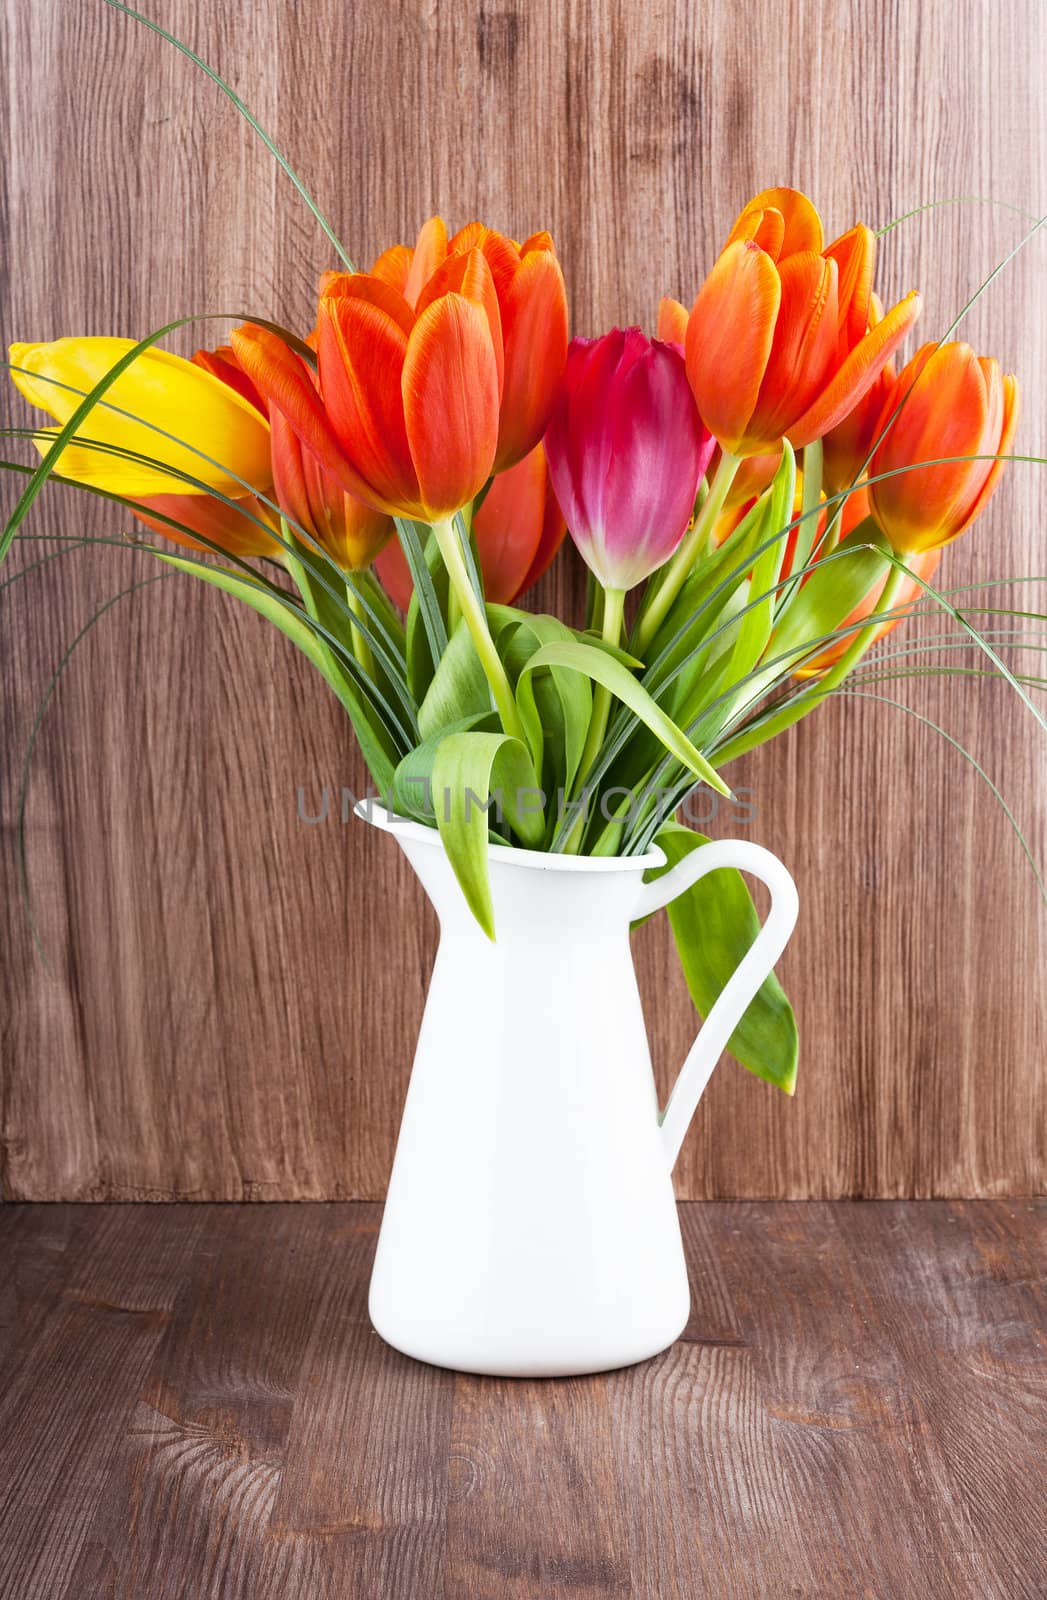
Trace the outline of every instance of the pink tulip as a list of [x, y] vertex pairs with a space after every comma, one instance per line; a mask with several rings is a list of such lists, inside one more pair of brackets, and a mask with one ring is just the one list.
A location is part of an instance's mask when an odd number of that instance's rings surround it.
[[596, 340], [574, 338], [569, 349], [566, 369], [544, 441], [551, 480], [573, 539], [585, 561], [605, 589], [628, 590], [672, 557], [691, 519], [696, 493], [715, 445], [711, 435], [703, 428], [688, 384], [683, 356], [672, 344], [649, 340], [639, 328], [615, 329]]

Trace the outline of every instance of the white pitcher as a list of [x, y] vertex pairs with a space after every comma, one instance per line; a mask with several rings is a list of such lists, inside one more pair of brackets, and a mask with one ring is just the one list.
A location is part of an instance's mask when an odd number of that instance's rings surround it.
[[[364, 801], [358, 813], [393, 835], [416, 871], [440, 919], [440, 940], [403, 1115], [370, 1289], [369, 1312], [378, 1334], [401, 1352], [436, 1365], [470, 1372], [529, 1377], [592, 1373], [642, 1361], [672, 1344], [686, 1324], [691, 1300], [670, 1174], [693, 1112], [734, 1027], [787, 943], [798, 911], [795, 887], [784, 866], [764, 848], [742, 841], [713, 842], [696, 850], [658, 880], [644, 886], [643, 873], [666, 860], [660, 849], [634, 859], [564, 856], [491, 846], [490, 873], [497, 942], [488, 940], [469, 911], [437, 832]], [[773, 897], [767, 921], [710, 1012], [680, 1072], [664, 1113], [659, 1110], [629, 940], [630, 922], [662, 907], [706, 873], [732, 866], [763, 880]]]

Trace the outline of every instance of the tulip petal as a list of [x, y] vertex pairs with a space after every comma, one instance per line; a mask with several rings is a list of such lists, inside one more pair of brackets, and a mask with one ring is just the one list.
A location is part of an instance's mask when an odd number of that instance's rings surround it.
[[[1007, 375], [1002, 379], [1003, 393], [1003, 415], [998, 442], [994, 445], [989, 443], [988, 448], [1003, 458], [1011, 453], [1021, 410], [1020, 392], [1017, 380], [1013, 375]], [[966, 512], [963, 528], [968, 527], [981, 513], [998, 486], [1002, 474], [1007, 464], [1006, 460], [1000, 459], [991, 465], [981, 489]]]
[[837, 353], [838, 329], [837, 264], [817, 254], [802, 252], [787, 256], [780, 264], [781, 303], [758, 405], [747, 430], [751, 442], [765, 449], [786, 434], [796, 415], [813, 403], [828, 381]]
[[875, 237], [869, 227], [859, 224], [827, 247], [825, 257], [836, 261], [839, 273], [839, 288], [840, 332], [847, 351], [864, 337], [872, 319], [882, 320], [882, 306], [876, 319], [870, 317], [870, 308], [875, 250]]
[[554, 491], [573, 537], [584, 538], [588, 529], [601, 530], [605, 520], [607, 486], [613, 442], [608, 399], [625, 354], [627, 334], [618, 328], [597, 339], [576, 338], [571, 342], [566, 368], [543, 441]]
[[403, 244], [397, 244], [382, 252], [376, 259], [371, 269], [370, 275], [387, 283], [405, 296], [412, 263], [412, 250]]
[[703, 422], [725, 449], [735, 452], [755, 408], [772, 345], [781, 296], [780, 276], [772, 259], [754, 243], [737, 242], [726, 247], [699, 292], [689, 317], [685, 347], [687, 374]]
[[541, 535], [530, 566], [519, 587], [518, 594], [523, 594], [536, 584], [550, 567], [566, 537], [567, 529], [566, 521], [555, 495], [551, 480], [547, 474], [545, 505]]
[[519, 256], [523, 257], [535, 250], [547, 251], [555, 253], [554, 243], [551, 234], [545, 230], [541, 230], [526, 239], [520, 247]]
[[496, 474], [474, 520], [473, 527], [487, 599], [495, 603], [510, 604], [522, 590], [528, 573], [535, 559], [542, 533], [545, 508], [547, 473], [544, 453], [539, 445], [508, 471]]
[[493, 231], [477, 219], [466, 224], [451, 237], [447, 246], [448, 253], [466, 253], [474, 249], [483, 249]]
[[[871, 463], [869, 492], [875, 515], [896, 550], [910, 553], [935, 547], [955, 535], [957, 511], [969, 500], [972, 480], [981, 486], [988, 471], [984, 462], [961, 459], [982, 454], [988, 417], [988, 395], [985, 379], [970, 347], [960, 342], [937, 346], [926, 359], [923, 352], [900, 374], [894, 391], [884, 406], [895, 416]], [[941, 463], [907, 471], [921, 461]]]
[[303, 466], [303, 448], [291, 424], [279, 407], [274, 406], [271, 424], [274, 495], [285, 515], [305, 531], [311, 531], [311, 509], [307, 483]]
[[400, 323], [376, 300], [353, 293], [321, 300], [318, 323], [320, 384], [324, 403], [337, 439], [367, 488], [359, 496], [381, 509], [411, 513], [418, 508], [418, 485], [409, 447], [400, 386], [409, 341]]
[[320, 299], [330, 304], [339, 304], [352, 299], [363, 300], [383, 311], [407, 336], [414, 325], [415, 315], [405, 296], [391, 284], [376, 276], [360, 273], [333, 275]]
[[304, 445], [350, 489], [365, 495], [368, 488], [342, 449], [333, 430], [311, 374], [301, 359], [275, 333], [252, 324], [246, 324], [230, 333], [231, 344], [238, 362], [272, 409], [278, 410], [289, 422]]
[[[114, 382], [85, 421], [82, 438], [136, 452], [156, 465], [124, 460], [73, 441], [63, 449], [59, 470], [78, 481], [138, 499], [164, 493], [207, 493], [209, 489], [234, 497], [244, 495], [244, 483], [263, 491], [271, 483], [268, 424], [251, 402], [199, 365], [154, 347], [142, 352]], [[10, 357], [12, 382], [29, 403], [49, 413], [61, 426], [68, 421], [83, 399], [135, 344], [133, 340], [74, 336], [45, 344], [13, 344]], [[208, 487], [197, 490], [181, 483], [165, 467], [193, 476]], [[44, 452], [51, 442], [42, 429], [37, 446]]]
[[211, 543], [206, 544], [184, 532], [141, 512], [135, 512], [141, 522], [162, 536], [182, 546], [205, 551], [216, 545], [231, 555], [245, 559], [255, 557], [279, 558], [283, 551], [277, 539], [270, 537], [254, 518], [269, 524], [273, 514], [253, 496], [243, 497], [235, 506], [206, 495], [172, 495], [151, 496], [146, 504], [155, 512], [179, 522]]
[[434, 216], [424, 224], [417, 237], [403, 294], [410, 305], [414, 306], [421, 290], [446, 257], [448, 251], [446, 223], [438, 216]]
[[231, 346], [221, 346], [212, 351], [204, 349], [196, 350], [191, 361], [233, 389], [258, 410], [263, 417], [267, 416], [266, 403], [251, 380], [239, 365]]
[[659, 340], [677, 345], [682, 351], [685, 343], [688, 318], [687, 309], [680, 302], [668, 297], [663, 297], [659, 302], [657, 326], [657, 336]]
[[497, 364], [484, 308], [458, 294], [449, 293], [427, 308], [420, 316], [408, 342], [402, 370], [402, 410], [422, 508], [428, 521], [449, 516], [473, 498], [491, 474], [498, 437], [499, 392]]
[[544, 433], [567, 359], [568, 323], [566, 292], [561, 268], [555, 255], [547, 251], [528, 252], [518, 267], [507, 295], [502, 299], [502, 333], [505, 347], [504, 378], [501, 396], [497, 470], [502, 470], [527, 456]]
[[521, 263], [521, 252], [511, 240], [491, 230], [485, 230], [485, 236], [479, 245], [491, 271], [499, 304], [504, 305], [511, 291], [512, 285]]
[[728, 241], [733, 243], [738, 229], [738, 238], [744, 239], [749, 225], [746, 219], [749, 213], [776, 211], [782, 217], [782, 235], [778, 250], [771, 252], [777, 261], [799, 251], [821, 253], [823, 246], [823, 232], [820, 217], [812, 202], [800, 191], [786, 187], [775, 187], [761, 192], [752, 199], [739, 215]]
[[727, 244], [751, 241], [767, 252], [775, 262], [779, 259], [785, 235], [785, 219], [779, 210], [772, 207], [764, 209], [746, 209], [738, 218], [728, 237]]
[[786, 431], [793, 446], [798, 449], [827, 433], [850, 413], [870, 389], [888, 361], [918, 319], [922, 308], [922, 297], [914, 290], [887, 313], [850, 352], [821, 393]]
[[500, 391], [504, 375], [504, 358], [501, 316], [494, 278], [484, 253], [479, 249], [472, 249], [463, 253], [450, 255], [431, 277], [419, 296], [415, 315], [419, 315], [441, 296], [449, 292], [455, 292], [483, 307], [488, 322], [497, 364]]
[[375, 559], [374, 566], [383, 587], [396, 606], [406, 615], [413, 592], [413, 584], [409, 566], [397, 539], [391, 538]]
[[605, 585], [630, 589], [672, 556], [690, 521], [700, 478], [708, 459], [707, 442], [681, 366], [679, 354], [670, 345], [644, 342], [646, 349], [627, 366], [623, 360], [616, 383], [610, 417], [612, 443], [606, 490], [607, 519], [595, 543], [597, 560], [592, 569]]

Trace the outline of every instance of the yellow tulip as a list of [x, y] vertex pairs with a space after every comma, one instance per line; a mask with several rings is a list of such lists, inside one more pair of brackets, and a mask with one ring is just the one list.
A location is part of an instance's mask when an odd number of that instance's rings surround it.
[[[83, 422], [80, 438], [138, 452], [157, 463], [153, 467], [94, 449], [87, 443], [71, 443], [63, 450], [57, 471], [81, 483], [135, 499], [167, 494], [219, 493], [238, 498], [246, 494], [245, 484], [262, 492], [272, 483], [268, 422], [250, 402], [201, 366], [151, 346], [118, 377]], [[29, 403], [49, 413], [62, 426], [84, 397], [134, 345], [133, 340], [99, 337], [72, 337], [41, 344], [18, 343], [9, 348], [13, 382]], [[205, 486], [198, 490], [163, 470], [165, 465], [190, 474]], [[42, 455], [50, 446], [54, 430], [44, 429], [34, 440]]]

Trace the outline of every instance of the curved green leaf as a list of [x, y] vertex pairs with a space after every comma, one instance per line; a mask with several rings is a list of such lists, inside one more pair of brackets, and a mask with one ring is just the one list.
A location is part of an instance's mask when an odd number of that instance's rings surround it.
[[462, 620], [455, 629], [442, 655], [418, 712], [418, 725], [423, 738], [427, 739], [466, 717], [487, 713], [492, 710], [491, 690], [468, 628]]
[[529, 753], [522, 742], [504, 733], [465, 731], [448, 734], [440, 743], [433, 763], [432, 782], [437, 824], [445, 849], [468, 904], [485, 934], [495, 940], [494, 917], [488, 870], [488, 835], [492, 816], [499, 824], [503, 813], [526, 846], [539, 846], [545, 833], [544, 817], [536, 802], [540, 793]]
[[558, 666], [580, 673], [604, 687], [621, 702], [655, 734], [664, 747], [692, 772], [720, 794], [730, 798], [731, 791], [693, 744], [629, 672], [610, 656], [592, 646], [573, 641], [568, 643], [546, 645], [529, 660], [524, 669], [525, 674], [546, 666]]
[[[775, 658], [780, 659], [794, 649], [800, 656], [808, 649], [811, 640], [833, 632], [856, 608], [875, 584], [887, 574], [890, 564], [884, 536], [870, 517], [841, 540], [834, 553], [834, 559], [814, 563], [807, 579], [793, 598], [772, 642]], [[848, 559], [841, 559], [847, 551], [851, 552]]]
[[[705, 1017], [725, 985], [756, 938], [761, 925], [742, 873], [726, 868], [709, 874], [671, 902], [667, 909], [681, 966], [696, 1010]], [[795, 1090], [798, 1060], [798, 1032], [792, 1008], [774, 972], [768, 975], [731, 1036], [728, 1047], [738, 1062], [758, 1077], [792, 1095]], [[676, 823], [668, 823], [658, 832], [656, 841], [666, 854], [666, 864], [649, 875], [655, 879], [708, 841], [706, 837]]]
[[396, 768], [392, 789], [395, 811], [432, 826], [436, 825], [436, 808], [434, 803], [433, 770], [437, 751], [445, 738], [454, 733], [475, 729], [496, 730], [499, 726], [496, 714], [489, 710], [485, 713], [474, 713], [439, 728], [404, 756]]

